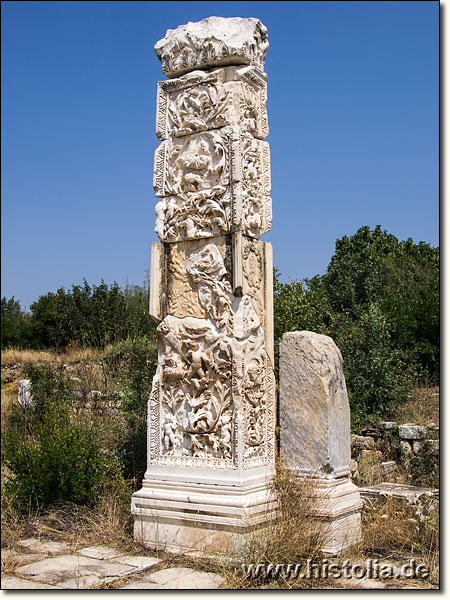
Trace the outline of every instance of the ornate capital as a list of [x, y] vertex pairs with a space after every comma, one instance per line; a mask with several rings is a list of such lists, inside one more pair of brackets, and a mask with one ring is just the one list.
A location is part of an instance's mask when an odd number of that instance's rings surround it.
[[263, 71], [265, 55], [269, 46], [266, 27], [256, 18], [225, 17], [210, 17], [198, 22], [191, 22], [166, 32], [166, 36], [155, 45], [155, 51], [162, 64], [162, 72], [171, 79], [198, 69], [209, 69], [216, 67], [231, 65], [254, 65]]

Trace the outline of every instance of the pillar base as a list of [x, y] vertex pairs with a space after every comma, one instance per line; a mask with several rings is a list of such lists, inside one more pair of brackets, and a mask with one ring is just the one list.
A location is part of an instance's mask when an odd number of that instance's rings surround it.
[[132, 513], [134, 517], [134, 537], [136, 541], [149, 548], [198, 556], [213, 556], [219, 554], [242, 551], [256, 530], [275, 517], [276, 507], [276, 499], [265, 483], [249, 486], [214, 485], [199, 483], [186, 483], [156, 480], [144, 480], [142, 489], [132, 496]]
[[320, 552], [325, 556], [342, 556], [346, 551], [360, 542], [361, 534], [361, 512], [363, 503], [360, 497], [359, 489], [354, 485], [348, 477], [343, 477], [338, 479], [317, 478], [314, 490], [315, 505], [312, 509], [311, 516], [320, 523], [324, 538], [324, 543]]

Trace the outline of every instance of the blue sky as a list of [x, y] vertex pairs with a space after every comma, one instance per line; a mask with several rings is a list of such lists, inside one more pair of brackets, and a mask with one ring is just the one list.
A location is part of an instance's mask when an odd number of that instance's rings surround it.
[[267, 26], [270, 45], [266, 61], [272, 171], [273, 228], [263, 239], [274, 245], [274, 261], [285, 281], [325, 273], [337, 238], [354, 234], [359, 227], [380, 225], [399, 238], [439, 245], [439, 119], [439, 2], [314, 1], [310, 2], [7, 2], [2, 2], [2, 296], [15, 296], [25, 307], [47, 292], [86, 280], [141, 284], [150, 265], [150, 243], [154, 241], [155, 199], [152, 187], [153, 154], [158, 144], [154, 131], [157, 81], [164, 78], [152, 47], [171, 28], [212, 15], [257, 17]]

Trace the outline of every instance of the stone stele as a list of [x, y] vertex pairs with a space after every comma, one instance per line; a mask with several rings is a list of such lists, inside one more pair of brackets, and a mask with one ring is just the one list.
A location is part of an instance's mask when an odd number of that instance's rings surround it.
[[280, 347], [280, 456], [284, 464], [299, 477], [314, 478], [318, 484], [314, 486], [318, 504], [311, 515], [323, 522], [325, 537], [323, 553], [329, 555], [340, 554], [359, 541], [362, 504], [358, 489], [350, 480], [350, 412], [340, 351], [330, 337], [307, 331], [284, 333]]
[[274, 472], [275, 442], [275, 384], [273, 366], [272, 247], [258, 238], [271, 227], [270, 154], [267, 142], [266, 77], [262, 65], [268, 45], [265, 27], [256, 19], [213, 17], [168, 31], [165, 38], [155, 45], [165, 75], [177, 78], [158, 83], [156, 133], [161, 143], [155, 153], [154, 176], [156, 229], [160, 242], [152, 244], [150, 287], [150, 315], [158, 324], [158, 365], [148, 406], [148, 465], [141, 490], [133, 495], [132, 510], [135, 521], [135, 539], [148, 547], [204, 555], [244, 546], [252, 532], [272, 518], [277, 504], [269, 485]]

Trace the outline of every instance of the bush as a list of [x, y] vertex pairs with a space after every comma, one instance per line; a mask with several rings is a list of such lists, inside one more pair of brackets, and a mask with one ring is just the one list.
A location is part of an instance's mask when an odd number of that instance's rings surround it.
[[121, 413], [125, 421], [119, 449], [124, 459], [124, 472], [126, 478], [134, 478], [139, 484], [147, 467], [147, 405], [157, 364], [157, 346], [155, 336], [150, 335], [122, 342], [116, 345], [108, 356], [104, 359], [107, 365], [107, 370], [116, 372], [122, 393], [121, 408]]
[[336, 249], [325, 274], [310, 281], [310, 288], [323, 294], [326, 302], [338, 313], [347, 312], [356, 320], [370, 305], [377, 304], [389, 325], [391, 338], [395, 346], [410, 353], [409, 360], [436, 377], [439, 372], [439, 249], [422, 242], [415, 244], [411, 239], [401, 241], [378, 226], [373, 230], [366, 226], [361, 228], [351, 237], [344, 236], [336, 241]]
[[353, 423], [357, 427], [367, 424], [377, 416], [405, 401], [415, 381], [428, 376], [438, 377], [439, 367], [439, 250], [424, 243], [414, 244], [411, 239], [402, 242], [378, 226], [373, 230], [363, 226], [351, 237], [344, 236], [336, 241], [336, 249], [325, 274], [308, 280], [280, 283], [278, 270], [274, 270], [274, 321], [276, 364], [278, 369], [278, 347], [283, 334], [288, 331], [307, 330], [330, 336], [342, 352]]
[[41, 347], [53, 347], [59, 350], [66, 348], [72, 344], [101, 348], [127, 338], [144, 335], [153, 331], [155, 327], [148, 313], [148, 289], [137, 286], [127, 286], [122, 290], [117, 283], [108, 286], [103, 280], [100, 285], [90, 286], [85, 280], [83, 286], [74, 285], [71, 290], [58, 289], [56, 293], [50, 293], [41, 297], [31, 305], [32, 314], [31, 318], [35, 337]]
[[1, 347], [4, 348], [12, 346], [17, 348], [32, 347], [33, 341], [31, 315], [22, 310], [19, 302], [12, 297], [8, 301], [5, 296], [1, 298]]
[[409, 468], [411, 475], [411, 484], [426, 487], [439, 487], [439, 451], [434, 445], [432, 440], [424, 440], [422, 450], [409, 460]]
[[59, 376], [48, 367], [35, 367], [27, 369], [32, 378], [33, 407], [15, 406], [8, 421], [3, 441], [3, 462], [12, 474], [6, 485], [7, 491], [12, 494], [21, 507], [40, 506], [59, 501], [68, 501], [84, 504], [93, 504], [107, 488], [123, 490], [125, 484], [121, 473], [122, 465], [117, 455], [100, 447], [99, 424], [93, 422], [85, 415], [77, 414], [73, 409], [68, 378]]
[[389, 408], [407, 401], [413, 382], [415, 373], [409, 364], [407, 356], [392, 343], [388, 323], [377, 305], [371, 304], [359, 319], [351, 322], [345, 333], [338, 342], [344, 358], [344, 367], [353, 423], [361, 423], [375, 420], [378, 416], [386, 414]]

